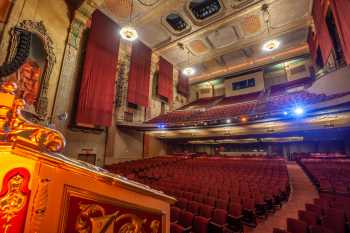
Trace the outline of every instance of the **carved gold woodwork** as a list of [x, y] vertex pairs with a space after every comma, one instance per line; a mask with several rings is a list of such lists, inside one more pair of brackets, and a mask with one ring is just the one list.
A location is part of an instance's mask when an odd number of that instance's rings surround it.
[[34, 149], [50, 152], [62, 152], [64, 148], [65, 144], [65, 140], [62, 134], [55, 130], [38, 125], [32, 123], [27, 120], [21, 115], [21, 111], [25, 105], [25, 101], [22, 99], [16, 99], [15, 92], [18, 86], [14, 83], [7, 82], [2, 84], [0, 88], [0, 141], [5, 142], [15, 142], [20, 140], [30, 145]]
[[156, 220], [153, 220], [150, 225], [150, 227], [152, 231], [152, 233], [158, 233], [160, 226], [160, 221]]
[[31, 226], [30, 233], [37, 233], [41, 230], [40, 229], [42, 222], [45, 217], [48, 206], [48, 201], [49, 194], [48, 196], [48, 191], [50, 180], [46, 178], [40, 180], [36, 193], [34, 196], [33, 205], [31, 212], [30, 223]]
[[[134, 214], [123, 214], [119, 215], [119, 211], [106, 215], [103, 207], [97, 204], [92, 204], [88, 205], [84, 204], [80, 204], [81, 211], [78, 216], [76, 221], [75, 230], [80, 233], [114, 233], [115, 228], [114, 225], [120, 221], [127, 220], [127, 222], [122, 225], [118, 231], [118, 233], [143, 233], [143, 226], [147, 221], [147, 219], [142, 219]], [[157, 233], [159, 228], [160, 223], [157, 219], [151, 222], [150, 227], [152, 229], [152, 233]], [[97, 217], [92, 217], [97, 214], [101, 215]]]
[[8, 184], [8, 191], [6, 195], [0, 199], [0, 212], [5, 223], [2, 227], [3, 227], [5, 233], [7, 233], [9, 229], [11, 226], [11, 221], [25, 206], [27, 197], [21, 192], [21, 188], [24, 180], [22, 176], [18, 174], [17, 174], [9, 180]]
[[[37, 22], [30, 20], [24, 20], [23, 22], [19, 23], [16, 27], [32, 33], [36, 35], [40, 38], [42, 42], [47, 55], [45, 59], [46, 59], [46, 65], [40, 78], [40, 89], [38, 94], [38, 98], [35, 105], [35, 113], [42, 120], [46, 118], [48, 109], [48, 99], [47, 94], [48, 96], [49, 81], [53, 68], [53, 67], [56, 62], [56, 57], [54, 53], [53, 42], [48, 34], [47, 30], [42, 21]], [[13, 56], [14, 56], [17, 49], [18, 42], [19, 36], [19, 31], [13, 28], [11, 33], [12, 37], [11, 45], [10, 50], [9, 60], [12, 60]]]

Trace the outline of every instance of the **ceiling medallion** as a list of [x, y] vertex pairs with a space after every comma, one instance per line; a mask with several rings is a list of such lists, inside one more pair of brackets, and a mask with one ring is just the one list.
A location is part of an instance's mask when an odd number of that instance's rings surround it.
[[271, 40], [267, 42], [263, 45], [262, 50], [263, 48], [263, 50], [268, 52], [273, 51], [279, 48], [280, 44], [281, 44], [280, 41], [276, 40]]
[[123, 39], [130, 41], [134, 41], [138, 38], [138, 34], [135, 28], [131, 26], [126, 26], [124, 27], [120, 30], [120, 34]]
[[183, 69], [182, 73], [187, 76], [191, 76], [195, 74], [196, 72], [196, 70], [192, 67], [187, 67]]

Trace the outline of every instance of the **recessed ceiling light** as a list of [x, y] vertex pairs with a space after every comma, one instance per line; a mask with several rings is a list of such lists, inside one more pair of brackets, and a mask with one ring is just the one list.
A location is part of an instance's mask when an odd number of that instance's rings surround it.
[[131, 26], [126, 26], [124, 27], [120, 30], [120, 34], [123, 39], [130, 41], [134, 41], [138, 38], [138, 34], [135, 28]]
[[269, 51], [267, 52], [273, 51], [279, 48], [280, 44], [281, 44], [280, 41], [276, 40], [271, 40], [269, 41], [268, 41], [264, 44], [262, 48], [265, 51]]
[[191, 76], [195, 74], [196, 72], [196, 70], [192, 67], [185, 67], [187, 68], [183, 69], [182, 73], [187, 76]]

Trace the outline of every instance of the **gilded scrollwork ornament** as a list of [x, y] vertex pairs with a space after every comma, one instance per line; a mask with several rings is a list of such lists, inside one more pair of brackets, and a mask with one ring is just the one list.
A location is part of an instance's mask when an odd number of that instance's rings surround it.
[[65, 146], [65, 140], [62, 134], [56, 130], [39, 125], [33, 123], [27, 120], [22, 116], [21, 111], [25, 105], [25, 101], [22, 99], [16, 99], [15, 93], [17, 86], [15, 83], [7, 82], [1, 85], [0, 90], [0, 97], [3, 100], [0, 104], [0, 141], [5, 142], [15, 142], [20, 139], [28, 144], [32, 147], [36, 149], [45, 151], [49, 152], [53, 152], [57, 153], [62, 152]]
[[[116, 211], [111, 214], [106, 214], [105, 209], [101, 206], [97, 204], [80, 204], [80, 209], [81, 211], [77, 217], [75, 228], [76, 231], [80, 233], [113, 233], [117, 230], [118, 233], [144, 233], [144, 226], [148, 219], [143, 219], [134, 214], [128, 213], [124, 214], [120, 214], [120, 211]], [[151, 222], [150, 227], [153, 233], [157, 233], [159, 228], [160, 223], [157, 219]], [[120, 228], [115, 230], [115, 225], [121, 224]]]

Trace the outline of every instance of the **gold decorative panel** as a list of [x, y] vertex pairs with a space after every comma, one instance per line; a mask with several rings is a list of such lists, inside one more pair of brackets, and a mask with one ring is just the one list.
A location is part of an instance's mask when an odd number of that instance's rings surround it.
[[208, 52], [209, 49], [207, 45], [201, 40], [194, 40], [189, 43], [189, 46], [194, 53], [199, 54], [205, 53]]
[[262, 24], [259, 16], [257, 15], [252, 15], [244, 17], [241, 23], [241, 27], [244, 33], [247, 34], [254, 34], [260, 31], [262, 26]]
[[63, 214], [61, 217], [61, 230], [58, 232], [73, 233], [98, 233], [102, 232], [111, 233], [117, 232], [122, 233], [165, 233], [165, 215], [159, 211], [122, 202], [88, 191], [82, 189], [69, 186], [66, 186], [64, 193], [65, 197], [63, 203]]

